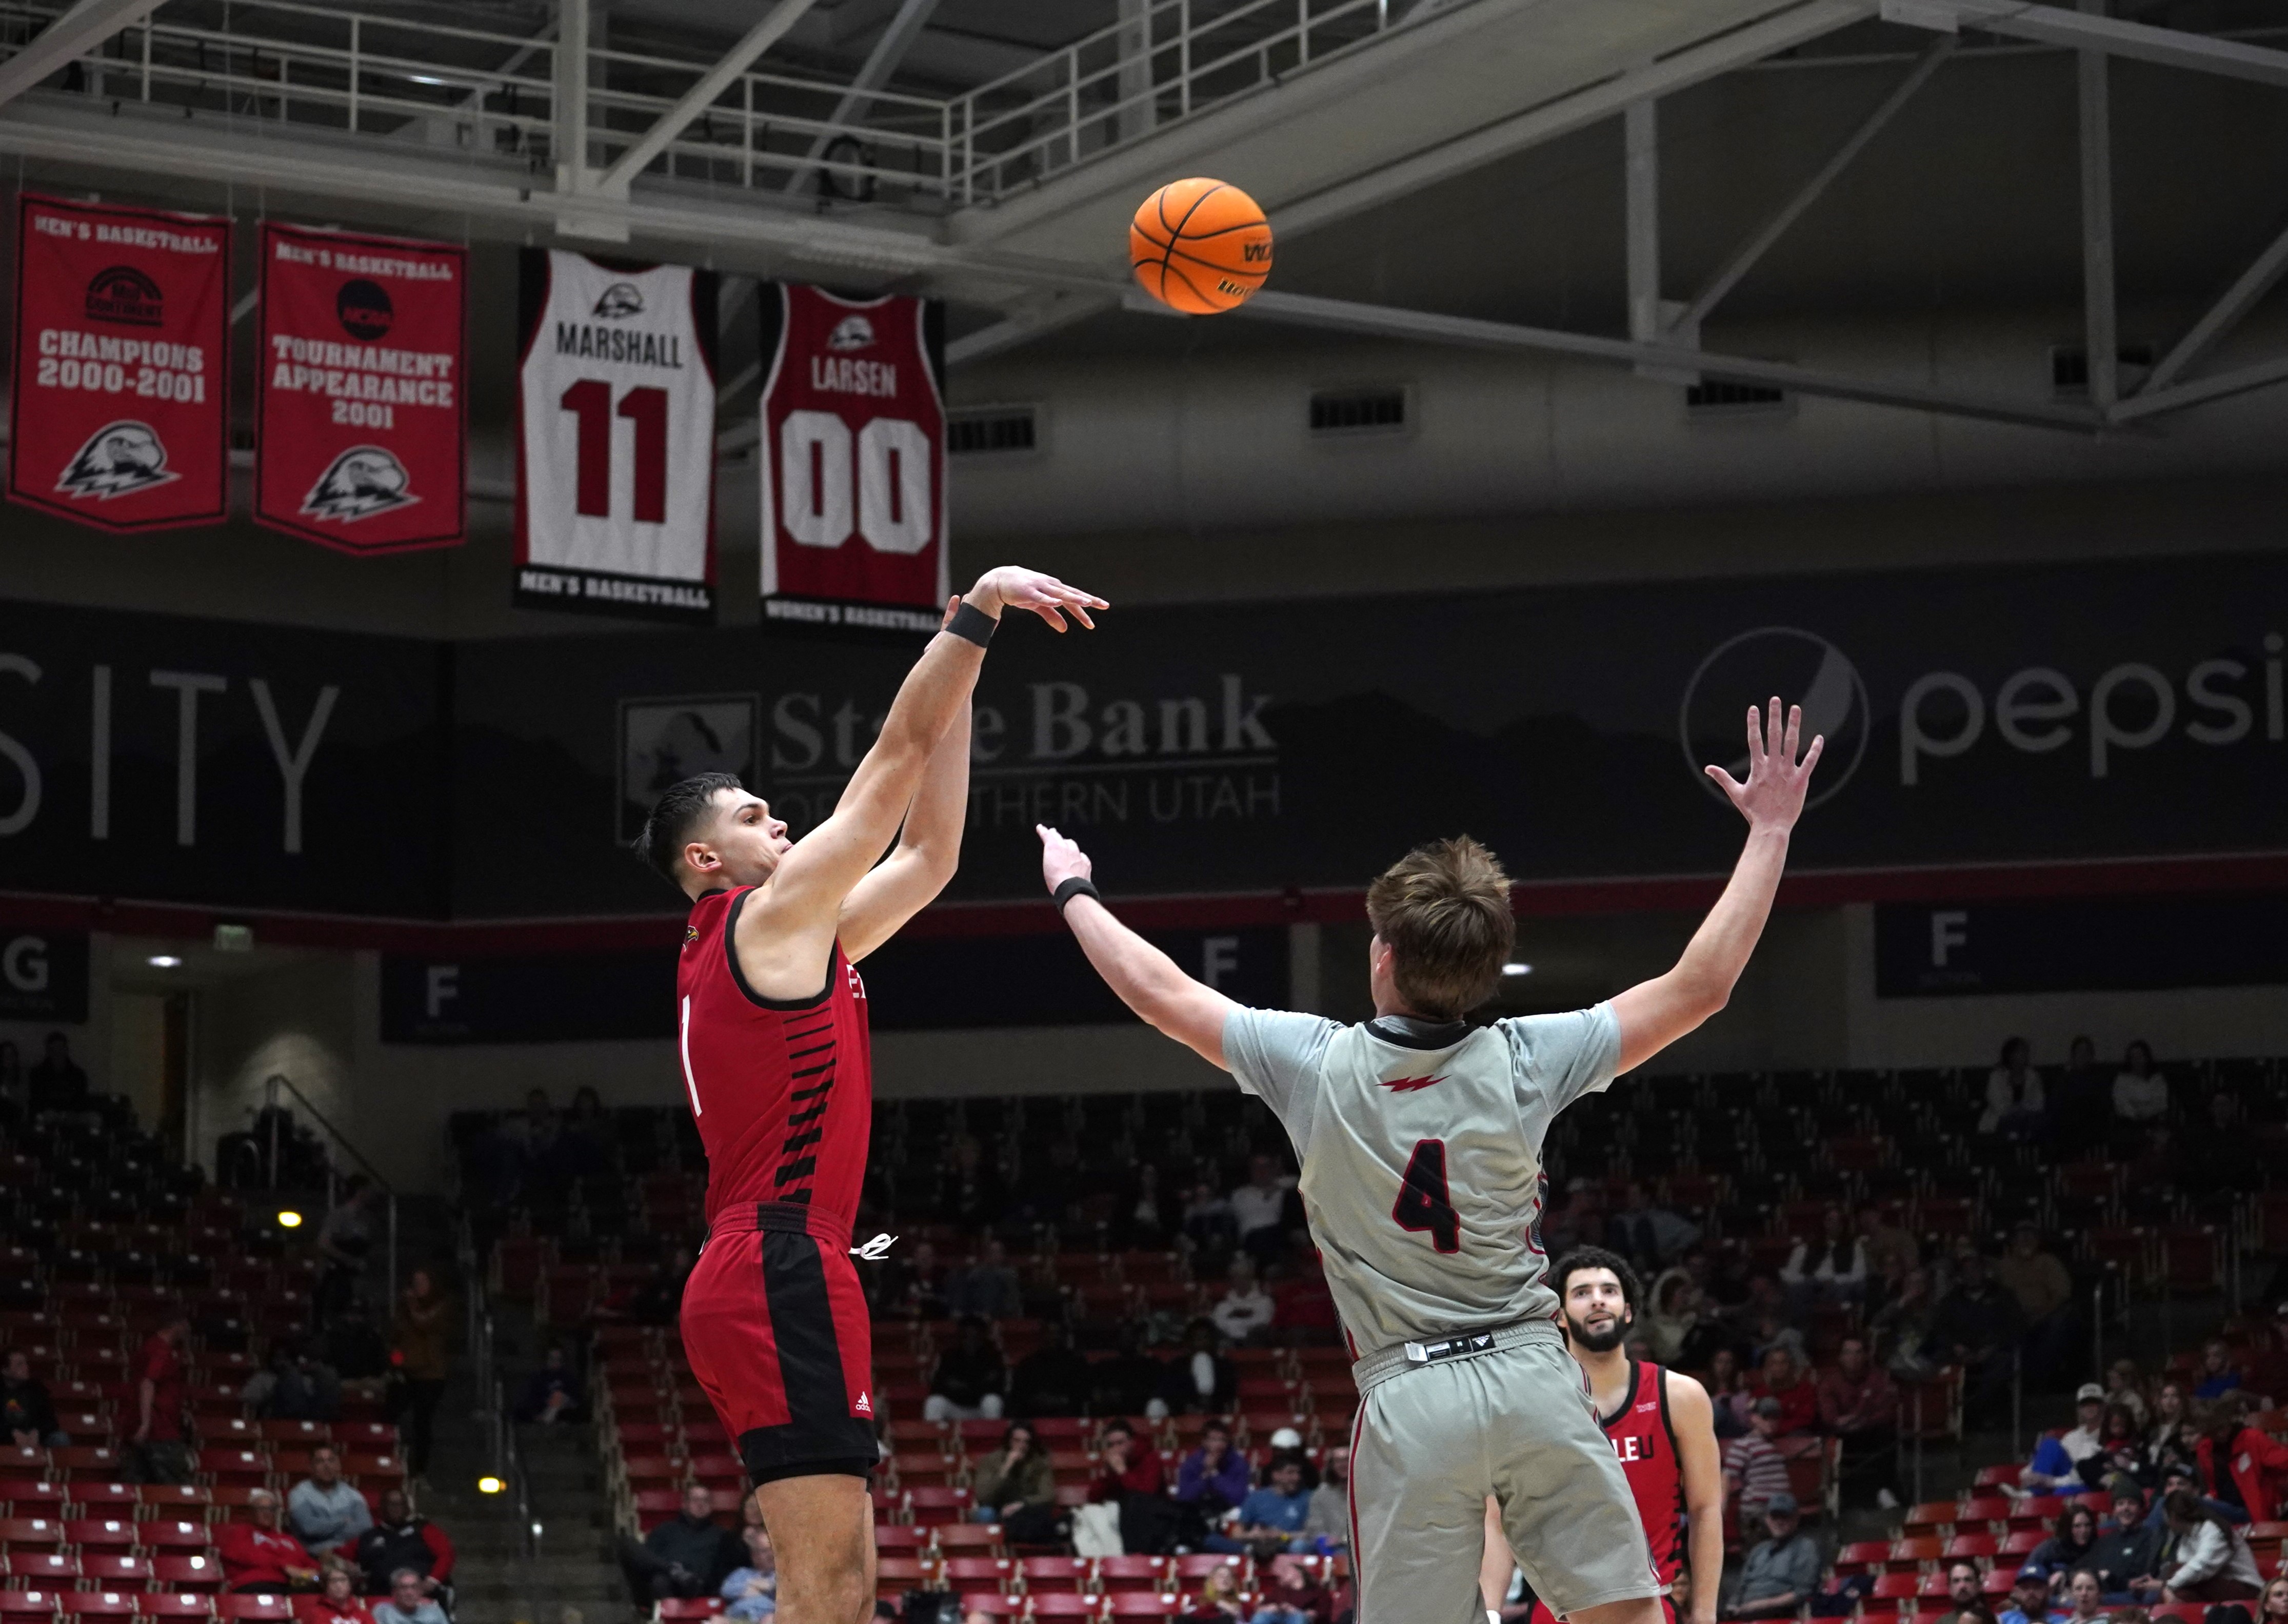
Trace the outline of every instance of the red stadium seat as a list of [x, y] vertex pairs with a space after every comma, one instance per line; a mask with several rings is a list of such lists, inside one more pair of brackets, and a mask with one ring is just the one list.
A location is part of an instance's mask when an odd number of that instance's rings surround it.
[[993, 1593], [965, 1594], [960, 1596], [960, 1608], [965, 1618], [972, 1614], [981, 1614], [989, 1619], [1017, 1619], [1025, 1612], [1027, 1605], [1025, 1598]]
[[219, 1590], [224, 1577], [218, 1559], [211, 1555], [200, 1553], [190, 1555], [158, 1555], [152, 1558], [155, 1580], [160, 1585], [172, 1590]]
[[84, 1555], [82, 1559], [84, 1577], [99, 1588], [140, 1589], [148, 1586], [155, 1577], [152, 1559], [137, 1556], [104, 1553]]
[[80, 1558], [53, 1551], [18, 1551], [0, 1556], [0, 1572], [26, 1588], [38, 1589], [68, 1588], [76, 1585], [82, 1572]]
[[12, 1517], [60, 1517], [68, 1496], [67, 1485], [60, 1480], [32, 1478], [0, 1480], [0, 1504], [4, 1504]]
[[255, 1448], [201, 1448], [196, 1458], [199, 1473], [208, 1477], [217, 1489], [266, 1486], [272, 1469], [267, 1453]]
[[65, 1541], [62, 1521], [51, 1517], [0, 1517], [0, 1548], [11, 1549], [60, 1547]]
[[1243, 1583], [1247, 1574], [1246, 1558], [1238, 1556], [1202, 1553], [1179, 1555], [1171, 1559], [1171, 1570], [1177, 1580], [1186, 1591], [1197, 1590], [1201, 1580], [1217, 1569], [1227, 1567], [1235, 1570]]
[[1979, 1532], [1975, 1533], [1958, 1533], [1945, 1543], [1941, 1558], [1949, 1561], [1959, 1560], [1990, 1561], [1998, 1552], [1998, 1540], [1992, 1533]]
[[1065, 1593], [1076, 1594], [1087, 1588], [1092, 1576], [1092, 1561], [1086, 1558], [1062, 1556], [1033, 1556], [1022, 1558], [1018, 1566], [1027, 1594]]
[[227, 1620], [242, 1620], [250, 1624], [289, 1624], [292, 1618], [290, 1597], [283, 1594], [256, 1593], [252, 1594], [227, 1594], [217, 1597], [216, 1609], [219, 1618]]
[[1029, 1615], [1036, 1619], [1094, 1619], [1102, 1617], [1105, 1599], [1099, 1596], [1066, 1593], [1052, 1593], [1029, 1596]]
[[1918, 1503], [1908, 1509], [1903, 1518], [1903, 1528], [1910, 1535], [1926, 1535], [1950, 1532], [1959, 1512], [1958, 1503], [1952, 1501]]
[[932, 1564], [921, 1559], [911, 1557], [879, 1557], [878, 1561], [877, 1596], [879, 1600], [894, 1604], [906, 1591], [926, 1588], [932, 1575]]
[[1156, 1556], [1123, 1556], [1100, 1558], [1098, 1564], [1100, 1586], [1104, 1592], [1114, 1595], [1162, 1592], [1169, 1573], [1167, 1558]]
[[1946, 1542], [1940, 1538], [1904, 1538], [1895, 1542], [1885, 1559], [1884, 1571], [1892, 1573], [1921, 1572], [1927, 1565], [1939, 1560]]
[[212, 1542], [210, 1526], [203, 1519], [164, 1517], [145, 1521], [138, 1524], [139, 1541], [144, 1548], [155, 1553], [172, 1554], [203, 1551]]
[[1005, 1531], [1000, 1524], [958, 1523], [914, 1531], [933, 1537], [936, 1549], [946, 1555], [971, 1555], [997, 1556], [1004, 1553]]
[[145, 1618], [182, 1621], [190, 1624], [212, 1618], [214, 1604], [211, 1596], [193, 1592], [151, 1592], [140, 1597], [139, 1604], [140, 1615]]
[[1869, 1595], [1872, 1600], [1897, 1603], [1911, 1601], [1919, 1592], [1921, 1575], [1913, 1572], [1883, 1573], [1878, 1576]]
[[1109, 1593], [1105, 1597], [1106, 1615], [1110, 1618], [1139, 1620], [1140, 1624], [1172, 1624], [1180, 1616], [1183, 1598], [1178, 1594], [1124, 1591]]
[[131, 1517], [141, 1501], [142, 1485], [131, 1483], [108, 1483], [75, 1480], [70, 1486], [70, 1501], [80, 1508], [82, 1516], [119, 1516]]
[[961, 1521], [965, 1517], [972, 1502], [971, 1492], [967, 1488], [921, 1486], [906, 1491], [903, 1497], [909, 1521], [918, 1525], [932, 1525]]
[[131, 1619], [136, 1615], [138, 1596], [128, 1591], [61, 1592], [59, 1596], [60, 1609], [65, 1618], [114, 1619]]
[[83, 1555], [98, 1552], [124, 1553], [137, 1545], [138, 1524], [131, 1518], [108, 1517], [68, 1519], [64, 1525], [66, 1542], [79, 1548]]
[[1015, 1571], [1014, 1564], [1009, 1559], [972, 1556], [946, 1557], [940, 1564], [946, 1587], [965, 1593], [991, 1589], [1005, 1591]]
[[37, 1620], [53, 1620], [58, 1611], [58, 1592], [51, 1589], [0, 1590], [0, 1620], [7, 1624], [37, 1624]]
[[904, 1525], [877, 1524], [874, 1528], [875, 1546], [879, 1556], [911, 1556], [930, 1547], [932, 1530]]

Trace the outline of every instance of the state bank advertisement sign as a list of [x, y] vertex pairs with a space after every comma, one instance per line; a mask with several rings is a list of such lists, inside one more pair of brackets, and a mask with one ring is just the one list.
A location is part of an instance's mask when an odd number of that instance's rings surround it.
[[[1035, 822], [1053, 823], [1087, 845], [1108, 892], [1138, 895], [1356, 888], [1411, 843], [1465, 830], [1488, 841], [1524, 883], [1720, 875], [1737, 855], [1740, 822], [1700, 773], [1706, 762], [1744, 772], [1745, 710], [1775, 692], [1799, 704], [1830, 744], [1791, 856], [1791, 872], [1951, 871], [2047, 864], [2288, 853], [2288, 703], [2283, 692], [2288, 561], [2257, 556], [2200, 560], [1898, 573], [1111, 611], [1095, 633], [1055, 637], [1029, 622], [1004, 629], [977, 692], [967, 840], [955, 898], [1029, 898], [1038, 890]], [[526, 862], [457, 876], [456, 896], [472, 916], [656, 908], [673, 902], [617, 848], [664, 785], [695, 770], [735, 771], [802, 832], [832, 808], [920, 643], [801, 641], [769, 628], [709, 636], [465, 647], [458, 665], [457, 791], [464, 806], [546, 805]]]

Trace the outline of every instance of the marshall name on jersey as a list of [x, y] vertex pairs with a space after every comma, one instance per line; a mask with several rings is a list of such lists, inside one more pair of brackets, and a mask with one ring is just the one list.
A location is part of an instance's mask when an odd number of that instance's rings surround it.
[[526, 251], [521, 301], [517, 601], [527, 606], [582, 609], [704, 621], [712, 617], [716, 298], [713, 275], [675, 265], [628, 269], [560, 251]]

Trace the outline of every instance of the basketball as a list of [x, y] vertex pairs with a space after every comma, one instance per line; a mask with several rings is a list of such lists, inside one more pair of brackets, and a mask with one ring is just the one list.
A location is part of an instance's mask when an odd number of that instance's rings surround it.
[[1175, 181], [1152, 194], [1137, 211], [1129, 232], [1132, 273], [1146, 291], [1172, 308], [1188, 314], [1212, 314], [1234, 309], [1263, 286], [1272, 265], [1272, 232], [1263, 211], [1245, 192], [1226, 183], [1201, 177]]

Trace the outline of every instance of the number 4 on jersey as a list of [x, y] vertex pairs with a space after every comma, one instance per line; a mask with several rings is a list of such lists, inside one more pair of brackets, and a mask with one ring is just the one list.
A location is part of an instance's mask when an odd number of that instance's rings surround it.
[[1452, 1254], [1459, 1249], [1459, 1219], [1450, 1199], [1445, 1146], [1442, 1139], [1426, 1138], [1418, 1142], [1408, 1164], [1392, 1214], [1394, 1222], [1407, 1231], [1429, 1234], [1437, 1252]]

